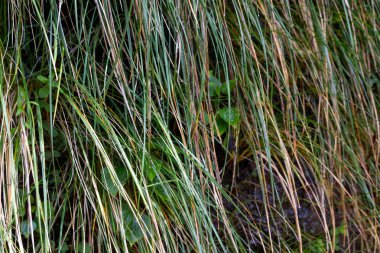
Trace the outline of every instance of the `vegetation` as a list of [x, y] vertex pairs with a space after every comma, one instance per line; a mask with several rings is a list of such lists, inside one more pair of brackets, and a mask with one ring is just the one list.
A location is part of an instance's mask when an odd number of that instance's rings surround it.
[[[287, 252], [380, 251], [380, 4], [377, 0], [355, 1], [250, 1], [246, 0], [226, 1], [127, 1], [95, 0], [55, 1], [19, 0], [0, 3], [0, 252], [241, 252], [250, 251]], [[313, 228], [307, 229], [307, 220], [312, 221]]]

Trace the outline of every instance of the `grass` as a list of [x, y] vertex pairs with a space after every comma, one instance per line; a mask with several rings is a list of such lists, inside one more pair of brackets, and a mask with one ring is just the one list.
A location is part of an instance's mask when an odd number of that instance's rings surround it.
[[[332, 252], [336, 250], [376, 252], [380, 250], [380, 173], [380, 57], [380, 4], [376, 1], [297, 1], [125, 1], [31, 1], [1, 1], [0, 8], [0, 152], [0, 252], [237, 252], [254, 251], [277, 252]], [[239, 190], [243, 183], [240, 174], [247, 170], [258, 180], [254, 184], [262, 198], [249, 202], [261, 206], [258, 220]], [[302, 217], [305, 205], [309, 206], [320, 229], [318, 233], [307, 232]], [[233, 203], [232, 211], [226, 207], [226, 202]]]

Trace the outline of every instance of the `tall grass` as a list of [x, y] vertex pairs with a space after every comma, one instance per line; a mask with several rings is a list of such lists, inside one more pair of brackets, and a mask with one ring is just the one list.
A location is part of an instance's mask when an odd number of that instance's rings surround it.
[[[210, 1], [99, 1], [50, 1], [20, 0], [1, 2], [0, 13], [0, 147], [0, 252], [220, 252], [239, 252], [260, 250], [268, 252], [380, 251], [380, 119], [380, 4], [376, 1]], [[258, 176], [262, 196], [262, 222], [255, 221], [243, 199], [237, 200], [238, 176], [245, 161], [249, 162], [251, 171]], [[323, 229], [319, 234], [308, 234], [299, 218], [305, 203], [311, 207]], [[235, 122], [224, 122], [225, 132], [220, 131], [221, 108], [228, 108], [227, 120], [235, 113]], [[227, 88], [219, 98], [211, 93], [218, 78]], [[233, 178], [232, 189], [222, 183], [230, 174]], [[223, 206], [233, 200], [235, 216]], [[285, 205], [292, 207], [292, 215], [286, 215]], [[306, 192], [307, 199], [300, 196], [299, 191]]]

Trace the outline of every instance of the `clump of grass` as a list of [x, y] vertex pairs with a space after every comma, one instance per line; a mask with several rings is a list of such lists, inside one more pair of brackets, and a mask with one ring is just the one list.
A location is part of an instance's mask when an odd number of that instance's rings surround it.
[[[0, 248], [7, 252], [93, 251], [172, 252], [201, 252], [265, 250], [269, 252], [298, 251], [370, 250], [379, 251], [380, 128], [379, 119], [380, 70], [379, 65], [380, 26], [379, 5], [376, 1], [323, 3], [254, 1], [161, 1], [33, 1], [15, 2], [1, 6], [0, 49], [0, 196]], [[240, 176], [244, 164], [249, 164], [263, 199], [252, 201], [261, 205], [260, 221], [253, 217], [252, 210], [239, 195]], [[315, 235], [306, 231], [301, 215], [306, 202], [322, 229]], [[227, 177], [231, 177], [232, 189], [223, 185]], [[232, 202], [233, 212], [225, 207], [226, 202]]]

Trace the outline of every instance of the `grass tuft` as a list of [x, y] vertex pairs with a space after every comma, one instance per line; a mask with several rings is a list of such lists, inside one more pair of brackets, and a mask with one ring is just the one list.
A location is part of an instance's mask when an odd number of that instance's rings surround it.
[[0, 175], [0, 252], [291, 252], [380, 251], [380, 120], [380, 4], [376, 1], [217, 1], [41, 1], [31, 0], [0, 3]]

